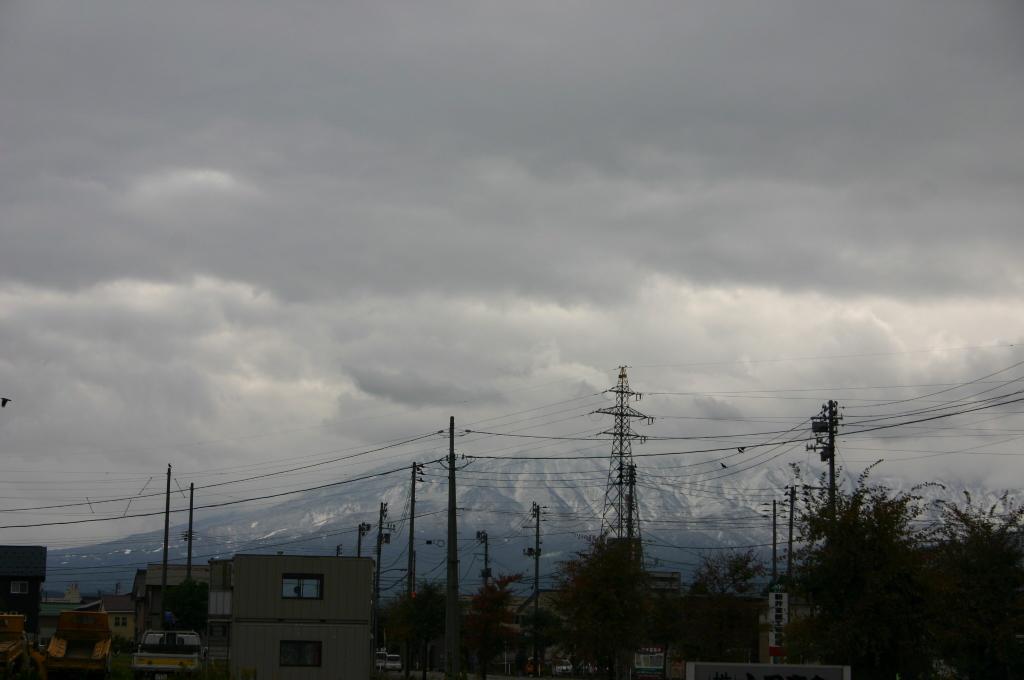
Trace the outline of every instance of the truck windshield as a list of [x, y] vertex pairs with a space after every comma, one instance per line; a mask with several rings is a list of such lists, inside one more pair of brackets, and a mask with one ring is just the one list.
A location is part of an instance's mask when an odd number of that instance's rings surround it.
[[191, 648], [198, 648], [200, 645], [200, 640], [198, 635], [194, 633], [182, 633], [169, 632], [165, 633], [149, 633], [144, 636], [142, 644], [143, 648], [159, 648], [163, 649], [172, 648], [181, 648], [181, 651], [191, 651]]

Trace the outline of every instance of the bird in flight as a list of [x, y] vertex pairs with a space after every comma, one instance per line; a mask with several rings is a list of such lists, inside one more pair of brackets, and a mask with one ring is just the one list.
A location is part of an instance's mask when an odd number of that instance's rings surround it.
[[8, 405], [7, 404], [12, 402], [13, 400], [9, 398], [5, 397], [1, 397], [3, 398], [0, 398], [0, 408], [4, 408]]

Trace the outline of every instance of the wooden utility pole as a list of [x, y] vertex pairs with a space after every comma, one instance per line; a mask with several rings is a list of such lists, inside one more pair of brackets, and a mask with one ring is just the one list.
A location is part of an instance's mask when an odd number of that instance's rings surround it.
[[191, 580], [192, 562], [193, 530], [194, 487], [194, 483], [190, 483], [189, 504], [189, 515], [187, 539], [187, 555], [186, 580]]
[[166, 608], [167, 582], [168, 558], [169, 530], [170, 492], [172, 466], [168, 463], [166, 476], [165, 515], [162, 560], [159, 618], [160, 616], [160, 629], [166, 629], [167, 627], [164, 612]]
[[836, 439], [838, 424], [838, 403], [834, 400], [829, 400], [827, 405], [828, 425], [829, 478], [829, 503], [833, 521], [836, 519], [836, 477], [835, 470], [836, 448]]
[[787, 561], [786, 573], [787, 583], [787, 587], [791, 587], [793, 552], [794, 526], [796, 486], [789, 486], [789, 529], [788, 538]]
[[774, 585], [777, 581], [778, 576], [777, 567], [777, 502], [773, 498], [772, 505], [772, 584]]
[[369, 531], [372, 528], [370, 524], [365, 522], [361, 522], [358, 527], [357, 550], [357, 557], [362, 557], [362, 539]]
[[407, 595], [411, 597], [415, 590], [415, 532], [416, 484], [418, 480], [419, 467], [417, 463], [412, 462], [408, 524], [409, 530], [408, 534], [407, 583]]
[[483, 580], [483, 585], [487, 586], [490, 581], [491, 574], [489, 558], [489, 537], [487, 531], [476, 531], [476, 538], [484, 547], [484, 566], [481, 572], [481, 576]]
[[828, 462], [829, 470], [828, 502], [832, 520], [836, 519], [836, 475], [835, 471], [836, 441], [840, 417], [838, 411], [838, 402], [830, 400], [822, 406], [819, 416], [812, 417], [812, 432], [815, 436], [815, 444], [808, 444], [808, 450], [818, 450], [822, 462]]
[[450, 416], [448, 471], [449, 475], [448, 512], [446, 620], [445, 632], [446, 642], [446, 665], [449, 679], [457, 679], [460, 675], [461, 657], [460, 636], [460, 617], [458, 597], [459, 587], [459, 566], [457, 544], [458, 540], [457, 529], [455, 438], [455, 418]]
[[[407, 576], [407, 597], [411, 599], [415, 596], [415, 561], [415, 527], [416, 505], [416, 484], [418, 479], [419, 467], [417, 463], [413, 461], [411, 472], [410, 499], [408, 521]], [[410, 644], [407, 640], [403, 645], [405, 656], [403, 667], [405, 678], [409, 678], [411, 670], [412, 652]]]
[[539, 561], [541, 553], [540, 540], [541, 507], [535, 501], [532, 505], [531, 512], [535, 519], [535, 544], [533, 549], [534, 569], [534, 586], [533, 621], [532, 629], [534, 668], [536, 677], [541, 677], [541, 664], [539, 642], [539, 609], [540, 587], [540, 574]]
[[387, 517], [388, 507], [387, 503], [381, 501], [379, 511], [379, 516], [378, 529], [376, 543], [376, 557], [374, 587], [373, 604], [373, 632], [372, 630], [374, 652], [376, 653], [379, 639], [379, 608], [380, 592], [381, 558], [382, 544], [384, 540], [384, 524]]

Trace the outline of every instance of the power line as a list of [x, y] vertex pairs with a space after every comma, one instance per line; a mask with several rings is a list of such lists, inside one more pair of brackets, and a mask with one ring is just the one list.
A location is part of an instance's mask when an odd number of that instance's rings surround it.
[[[427, 434], [384, 446], [331, 460], [306, 465], [270, 473], [266, 473], [245, 478], [198, 486], [199, 490], [214, 488], [285, 474], [358, 457], [404, 445], [436, 435], [439, 432], [432, 432]], [[90, 502], [84, 502], [22, 508], [0, 508], [0, 512], [16, 512], [77, 507], [107, 503], [130, 501], [165, 495], [160, 492], [108, 499], [94, 500]], [[146, 516], [144, 515], [131, 515], [135, 516]]]
[[[298, 489], [255, 497], [196, 506], [196, 510], [222, 507], [261, 500], [269, 499], [348, 484], [384, 476], [406, 470], [406, 465], [402, 467], [349, 479]], [[23, 524], [0, 525], [0, 529], [15, 528], [32, 528], [49, 526], [72, 525], [78, 524], [120, 520], [128, 518], [150, 517], [162, 514], [164, 512], [156, 511], [145, 513], [138, 513], [126, 515], [54, 522]], [[186, 509], [178, 509], [168, 511], [172, 513], [186, 512]]]
[[770, 359], [746, 359], [727, 361], [682, 363], [678, 364], [658, 364], [636, 365], [632, 368], [656, 368], [699, 367], [744, 364], [771, 363], [794, 361], [828, 360], [851, 358], [866, 358], [907, 355], [939, 352], [966, 351], [980, 349], [1001, 349], [1014, 348], [1016, 344], [993, 344], [991, 345], [979, 345], [942, 348], [932, 348], [891, 352], [860, 353], [837, 355], [824, 355], [774, 358]]

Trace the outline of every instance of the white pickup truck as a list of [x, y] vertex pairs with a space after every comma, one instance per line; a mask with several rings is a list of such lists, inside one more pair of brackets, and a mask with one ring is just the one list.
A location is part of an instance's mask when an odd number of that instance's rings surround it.
[[198, 674], [202, 666], [202, 649], [199, 635], [193, 631], [147, 631], [143, 635], [137, 651], [132, 658], [131, 668], [133, 676], [136, 680], [166, 680], [170, 678]]
[[378, 671], [402, 671], [402, 660], [400, 655], [396, 654], [390, 654], [383, 650], [376, 651], [376, 661], [375, 666]]

